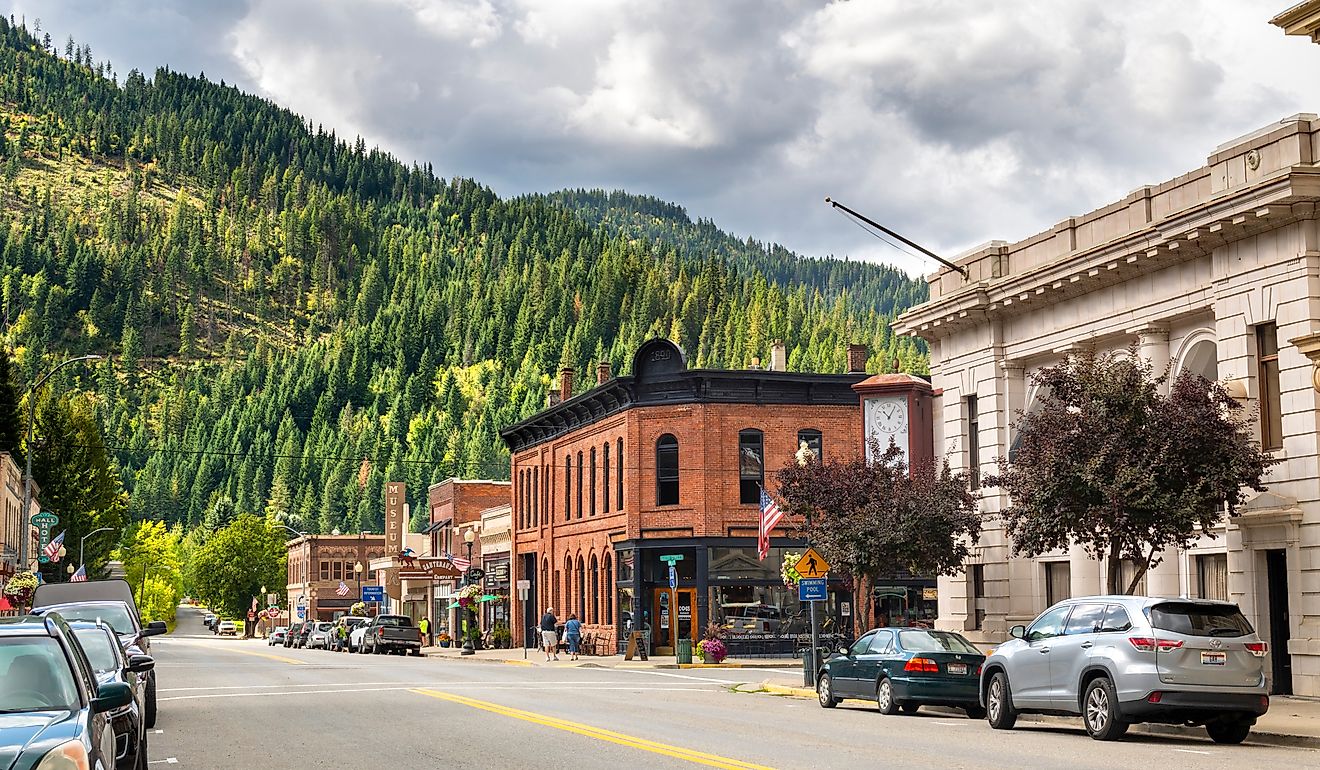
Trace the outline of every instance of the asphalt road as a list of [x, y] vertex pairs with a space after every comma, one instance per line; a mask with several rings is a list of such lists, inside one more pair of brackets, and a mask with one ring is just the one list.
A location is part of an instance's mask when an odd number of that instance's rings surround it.
[[732, 691], [735, 684], [756, 679], [756, 670], [623, 670], [600, 668], [533, 668], [467, 661], [356, 655], [268, 647], [260, 640], [217, 639], [201, 626], [199, 612], [183, 609], [177, 633], [152, 641], [158, 672], [159, 721], [150, 743], [152, 766], [188, 768], [618, 768], [622, 767], [843, 768], [883, 766], [898, 768], [1110, 768], [1120, 767], [1197, 768], [1320, 767], [1320, 751], [1257, 745], [1222, 747], [1203, 740], [1134, 735], [1119, 743], [1100, 744], [1087, 738], [1080, 727], [1029, 725], [1010, 732], [991, 731], [984, 723], [946, 714], [884, 717], [872, 709], [843, 707], [827, 712], [811, 701]]

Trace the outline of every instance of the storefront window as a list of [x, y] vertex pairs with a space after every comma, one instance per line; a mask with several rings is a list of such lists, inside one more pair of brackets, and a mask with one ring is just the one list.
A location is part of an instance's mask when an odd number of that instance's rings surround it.
[[712, 586], [709, 591], [711, 621], [727, 626], [730, 634], [742, 634], [777, 635], [809, 632], [809, 623], [803, 619], [805, 615], [804, 608], [798, 600], [797, 589], [779, 585], [726, 585]]
[[629, 584], [633, 581], [635, 562], [635, 551], [629, 549], [617, 551], [618, 571], [616, 582]]

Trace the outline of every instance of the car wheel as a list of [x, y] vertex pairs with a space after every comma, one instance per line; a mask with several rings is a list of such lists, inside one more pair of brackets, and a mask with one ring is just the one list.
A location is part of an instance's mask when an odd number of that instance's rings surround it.
[[1083, 695], [1083, 719], [1087, 732], [1093, 739], [1102, 741], [1115, 740], [1123, 736], [1127, 731], [1128, 723], [1119, 718], [1117, 711], [1117, 698], [1111, 681], [1105, 677], [1098, 677], [1089, 683]]
[[919, 704], [913, 703], [901, 703], [899, 707], [902, 713], [910, 715], [918, 712], [919, 708]]
[[986, 710], [979, 706], [971, 706], [963, 708], [968, 718], [974, 720], [979, 720], [986, 717]]
[[157, 707], [156, 684], [155, 674], [153, 673], [147, 678], [144, 720], [144, 724], [146, 728], [154, 728], [157, 717]]
[[1238, 721], [1224, 720], [1207, 723], [1205, 727], [1209, 736], [1215, 743], [1224, 744], [1240, 744], [1247, 738], [1251, 728], [1251, 723], [1244, 721]]
[[986, 697], [986, 713], [989, 724], [994, 729], [1005, 730], [1012, 729], [1017, 721], [1018, 713], [1012, 704], [1010, 687], [1008, 679], [1004, 672], [998, 671], [992, 677], [988, 686]]
[[822, 708], [835, 708], [840, 701], [833, 696], [831, 676], [823, 672], [819, 677], [817, 683], [817, 692], [819, 703]]
[[898, 712], [898, 704], [894, 699], [892, 685], [888, 678], [884, 678], [879, 681], [876, 690], [876, 700], [879, 712], [886, 715], [892, 715]]

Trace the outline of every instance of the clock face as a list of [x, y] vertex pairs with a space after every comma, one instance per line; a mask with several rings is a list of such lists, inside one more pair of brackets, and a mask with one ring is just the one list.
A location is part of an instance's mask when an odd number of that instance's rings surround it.
[[909, 423], [908, 400], [904, 395], [866, 399], [864, 413], [864, 428], [866, 440], [865, 452], [868, 459], [875, 460], [872, 438], [878, 445], [878, 451], [883, 452], [892, 441], [902, 453], [904, 462], [907, 461], [910, 427]]
[[875, 428], [886, 434], [895, 434], [900, 432], [906, 427], [907, 421], [906, 405], [897, 401], [885, 401], [877, 403], [875, 411]]

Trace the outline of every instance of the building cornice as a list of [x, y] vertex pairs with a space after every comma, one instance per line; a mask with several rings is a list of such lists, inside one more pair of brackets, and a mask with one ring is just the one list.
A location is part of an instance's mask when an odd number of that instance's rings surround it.
[[1308, 37], [1314, 42], [1320, 43], [1320, 0], [1306, 0], [1290, 8], [1272, 19], [1270, 23], [1280, 28], [1288, 35], [1296, 35]]

